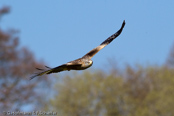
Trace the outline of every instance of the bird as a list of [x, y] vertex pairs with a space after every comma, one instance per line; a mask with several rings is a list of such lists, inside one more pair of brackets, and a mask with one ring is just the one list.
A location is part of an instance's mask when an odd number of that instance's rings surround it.
[[72, 61], [66, 63], [61, 65], [54, 68], [51, 68], [47, 66], [46, 67], [45, 65], [46, 69], [36, 68], [36, 69], [41, 71], [41, 72], [34, 75], [30, 77], [30, 80], [38, 76], [41, 76], [45, 74], [57, 73], [63, 71], [78, 70], [83, 70], [88, 68], [92, 66], [93, 62], [91, 59], [92, 57], [102, 49], [109, 44], [116, 38], [120, 35], [125, 25], [125, 21], [124, 19], [121, 27], [116, 33], [115, 33], [109, 37], [98, 46], [90, 51], [82, 57]]

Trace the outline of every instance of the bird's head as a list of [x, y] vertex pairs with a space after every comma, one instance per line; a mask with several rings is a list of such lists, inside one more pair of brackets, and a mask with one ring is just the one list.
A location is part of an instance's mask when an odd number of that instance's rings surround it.
[[92, 59], [91, 61], [90, 59], [88, 62], [88, 66], [89, 64], [91, 66], [93, 63]]
[[92, 66], [93, 62], [92, 60], [85, 60], [84, 62], [84, 66], [83, 67], [87, 68], [91, 66]]

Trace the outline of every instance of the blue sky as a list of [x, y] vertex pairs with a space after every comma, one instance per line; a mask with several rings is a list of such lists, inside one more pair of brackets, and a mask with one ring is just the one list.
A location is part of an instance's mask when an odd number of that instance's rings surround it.
[[91, 59], [94, 61], [93, 68], [100, 68], [105, 69], [106, 64], [108, 64], [108, 59], [115, 59], [120, 67], [127, 63], [132, 64], [139, 63], [144, 65], [151, 64], [156, 64], [160, 65], [164, 63], [174, 42], [174, 1], [170, 0], [166, 1], [162, 0], [154, 1], [156, 0], [145, 0], [147, 1], [137, 0], [132, 1], [128, 0], [119, 1], [115, 0], [106, 1], [108, 0], [84, 1], [75, 0], [71, 1], [59, 0], [20, 0], [0, 0], [0, 7], [5, 6], [11, 6], [11, 12], [2, 18], [0, 24], [2, 29], [14, 28], [20, 30], [19, 36], [20, 38], [20, 46], [27, 46], [34, 54], [38, 60], [44, 60], [49, 66], [54, 67], [78, 58], [84, 55], [89, 51], [97, 46], [112, 34], [116, 32], [121, 26], [123, 20], [127, 21], [125, 27], [121, 35], [109, 45], [107, 46]]

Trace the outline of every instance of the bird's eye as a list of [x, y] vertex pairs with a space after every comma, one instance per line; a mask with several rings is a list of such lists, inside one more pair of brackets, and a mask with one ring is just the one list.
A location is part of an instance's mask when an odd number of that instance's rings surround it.
[[89, 61], [88, 60], [88, 64], [91, 64], [93, 62]]
[[88, 64], [90, 64], [90, 61], [85, 62]]

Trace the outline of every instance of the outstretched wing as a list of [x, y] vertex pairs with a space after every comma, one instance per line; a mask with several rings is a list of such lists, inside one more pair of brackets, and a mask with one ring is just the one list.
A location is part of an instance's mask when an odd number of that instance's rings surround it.
[[110, 43], [117, 37], [120, 35], [125, 25], [125, 20], [124, 20], [120, 29], [115, 33], [108, 38], [104, 41], [97, 47], [93, 49], [85, 55], [84, 54], [83, 59], [84, 57], [88, 57], [90, 59], [99, 51], [103, 48]]
[[63, 71], [68, 70], [68, 65], [66, 64], [64, 64], [57, 67], [53, 68], [50, 68], [46, 66], [47, 70], [42, 69], [38, 68], [35, 69], [37, 69], [41, 71], [43, 72], [38, 73], [35, 75], [31, 77], [30, 76], [30, 80], [38, 76], [43, 76], [41, 75], [48, 74], [55, 73]]
[[58, 73], [59, 72], [69, 70], [67, 71], [72, 70], [78, 70], [79, 68], [79, 66], [80, 68], [82, 64], [81, 63], [81, 59], [78, 59], [67, 63], [54, 68], [51, 68], [47, 66], [44, 67], [48, 68], [46, 70], [38, 68], [35, 69], [42, 71], [41, 72], [34, 75], [35, 76], [30, 77], [30, 80], [38, 76], [41, 76], [45, 74]]

